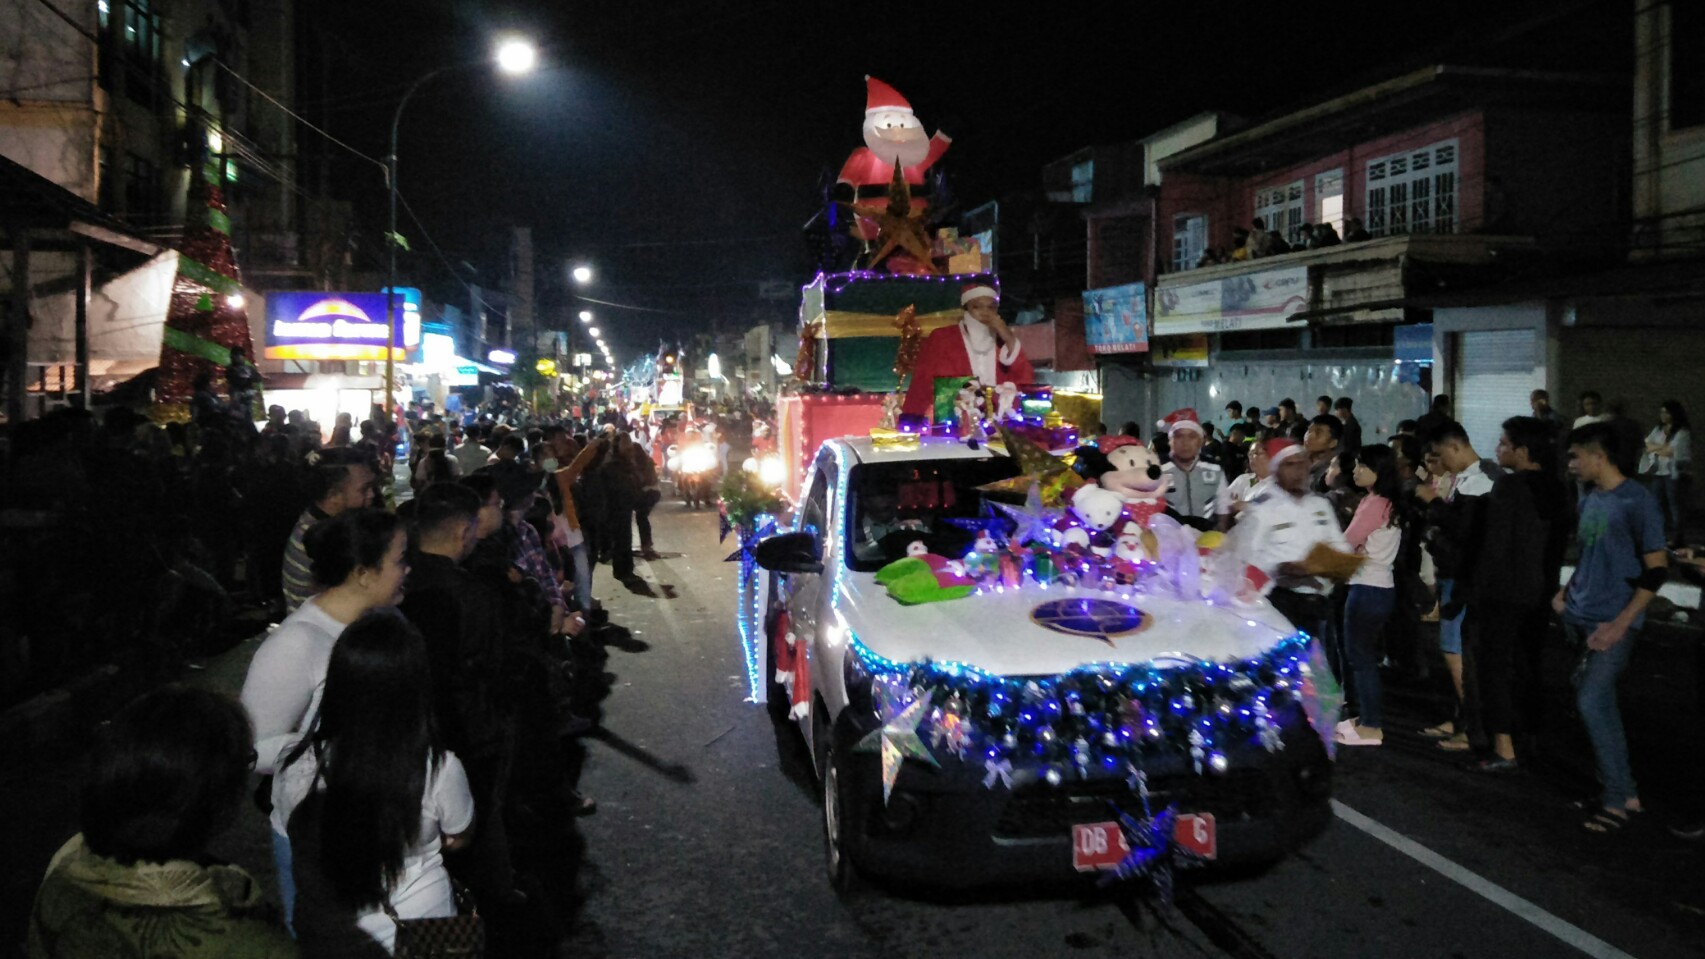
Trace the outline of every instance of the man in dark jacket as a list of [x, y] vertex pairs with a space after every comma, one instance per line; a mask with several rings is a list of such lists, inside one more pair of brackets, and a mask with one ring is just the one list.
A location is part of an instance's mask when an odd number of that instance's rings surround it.
[[515, 722], [503, 689], [505, 646], [501, 600], [484, 582], [460, 567], [477, 545], [481, 498], [464, 484], [436, 483], [423, 489], [413, 502], [417, 550], [410, 563], [401, 611], [423, 633], [432, 667], [435, 712], [445, 746], [462, 760], [481, 817], [467, 860], [469, 882], [482, 902], [510, 902], [518, 897], [502, 813], [515, 760]]
[[1473, 767], [1490, 773], [1512, 770], [1518, 765], [1513, 733], [1518, 727], [1531, 734], [1538, 726], [1539, 663], [1550, 621], [1548, 602], [1556, 591], [1569, 530], [1568, 495], [1554, 467], [1554, 429], [1539, 418], [1524, 416], [1505, 420], [1496, 452], [1498, 463], [1510, 472], [1496, 478], [1486, 497], [1478, 553], [1474, 563], [1471, 603], [1481, 614], [1481, 628], [1472, 633], [1475, 682], [1469, 685], [1476, 693], [1480, 716], [1494, 754]]
[[1459, 715], [1422, 733], [1442, 740], [1441, 748], [1451, 751], [1465, 751], [1470, 748], [1465, 722], [1474, 717], [1463, 708], [1474, 701], [1468, 694], [1466, 684], [1473, 672], [1465, 666], [1464, 649], [1467, 635], [1481, 626], [1476, 604], [1470, 605], [1475, 560], [1478, 556], [1485, 501], [1502, 469], [1492, 461], [1481, 459], [1460, 423], [1448, 420], [1430, 433], [1430, 444], [1454, 479], [1449, 493], [1442, 496], [1429, 485], [1417, 486], [1415, 497], [1427, 505], [1427, 543], [1435, 563], [1440, 600], [1439, 636], [1441, 649], [1458, 695]]

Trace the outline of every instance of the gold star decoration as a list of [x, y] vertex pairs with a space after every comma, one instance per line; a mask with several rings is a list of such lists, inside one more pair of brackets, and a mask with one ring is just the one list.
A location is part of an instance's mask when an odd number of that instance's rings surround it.
[[999, 428], [1001, 439], [1007, 451], [1017, 462], [1022, 472], [1019, 476], [982, 485], [977, 488], [984, 492], [1028, 494], [1032, 487], [1039, 489], [1042, 506], [1057, 509], [1064, 505], [1066, 491], [1084, 485], [1085, 480], [1071, 468], [1073, 458], [1055, 456], [1029, 440], [1018, 435], [1003, 424]]
[[909, 187], [900, 164], [896, 161], [887, 199], [882, 202], [849, 204], [856, 216], [871, 219], [878, 225], [881, 245], [866, 263], [866, 269], [873, 269], [898, 250], [904, 250], [915, 258], [924, 274], [936, 275], [932, 248], [924, 229], [924, 209], [913, 206]]
[[882, 726], [866, 735], [855, 747], [856, 752], [880, 752], [885, 806], [889, 800], [893, 787], [905, 758], [913, 758], [939, 767], [939, 763], [929, 751], [916, 730], [924, 718], [929, 701], [928, 695], [918, 695], [915, 699], [887, 719]]

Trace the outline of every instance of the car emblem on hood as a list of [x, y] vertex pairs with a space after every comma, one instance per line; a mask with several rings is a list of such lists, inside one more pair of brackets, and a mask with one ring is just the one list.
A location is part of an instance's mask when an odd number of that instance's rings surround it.
[[1137, 608], [1125, 603], [1102, 599], [1073, 598], [1049, 601], [1038, 605], [1031, 612], [1031, 620], [1041, 627], [1064, 634], [1100, 640], [1112, 646], [1114, 637], [1138, 632], [1148, 624], [1149, 617]]

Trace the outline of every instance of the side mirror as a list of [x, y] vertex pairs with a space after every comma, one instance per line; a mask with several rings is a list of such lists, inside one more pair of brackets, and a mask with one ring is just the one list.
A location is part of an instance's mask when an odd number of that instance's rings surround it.
[[758, 543], [754, 550], [754, 558], [758, 566], [770, 571], [780, 573], [822, 573], [823, 567], [820, 547], [815, 536], [808, 532], [792, 532], [769, 537]]

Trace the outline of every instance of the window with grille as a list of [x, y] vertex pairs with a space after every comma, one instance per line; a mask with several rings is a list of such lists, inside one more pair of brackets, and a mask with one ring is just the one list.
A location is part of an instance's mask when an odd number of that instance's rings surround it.
[[1366, 197], [1364, 227], [1374, 236], [1419, 233], [1453, 233], [1457, 228], [1458, 143], [1454, 139], [1433, 144], [1421, 149], [1370, 160], [1366, 167]]
[[124, 175], [123, 194], [125, 206], [124, 214], [134, 222], [151, 223], [156, 220], [161, 212], [160, 193], [160, 181], [158, 167], [149, 159], [134, 153], [126, 153], [124, 161]]
[[1093, 159], [1075, 165], [1071, 168], [1072, 202], [1089, 203], [1093, 198], [1093, 188], [1094, 166]]
[[1174, 248], [1173, 263], [1173, 271], [1189, 270], [1196, 267], [1206, 249], [1207, 227], [1207, 216], [1198, 214], [1186, 214], [1175, 217], [1173, 244]]
[[1315, 182], [1314, 223], [1319, 224], [1329, 224], [1341, 236], [1343, 232], [1344, 209], [1343, 184], [1343, 169], [1337, 169], [1316, 175]]
[[1668, 126], [1671, 131], [1705, 125], [1705, 5], [1694, 3], [1672, 3], [1668, 4], [1669, 26], [1667, 67], [1668, 73]]
[[1291, 245], [1300, 245], [1300, 226], [1304, 222], [1303, 181], [1299, 180], [1290, 183], [1272, 186], [1255, 192], [1254, 216], [1262, 219], [1269, 231], [1277, 231]]

